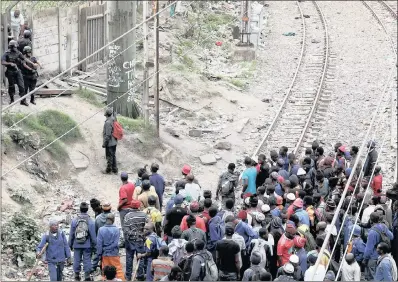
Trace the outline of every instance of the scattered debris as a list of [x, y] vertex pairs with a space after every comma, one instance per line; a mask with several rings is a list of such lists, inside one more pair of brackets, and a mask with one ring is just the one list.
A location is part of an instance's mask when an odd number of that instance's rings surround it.
[[311, 42], [314, 43], [320, 43], [320, 41], [316, 39], [312, 39]]
[[302, 16], [305, 18], [310, 18], [310, 16], [305, 14]]
[[262, 102], [266, 103], [270, 103], [270, 99], [266, 98], [265, 98], [261, 100]]
[[165, 130], [165, 132], [167, 132], [171, 135], [177, 138], [180, 136], [178, 132], [174, 129], [170, 127], [166, 127]]
[[284, 36], [294, 36], [297, 34], [293, 32], [286, 32], [288, 33], [283, 33]]

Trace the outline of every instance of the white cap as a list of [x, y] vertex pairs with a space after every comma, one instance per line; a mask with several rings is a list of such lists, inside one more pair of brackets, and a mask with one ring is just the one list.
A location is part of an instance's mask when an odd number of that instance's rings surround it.
[[286, 263], [283, 267], [284, 272], [290, 274], [294, 273], [294, 268], [292, 264], [290, 263]]
[[265, 213], [270, 211], [270, 206], [267, 204], [265, 204], [261, 206], [262, 213], [263, 211]]
[[304, 169], [300, 167], [297, 172], [297, 176], [306, 175], [306, 173]]
[[250, 197], [246, 197], [244, 200], [244, 202], [246, 205], [250, 206]]
[[288, 200], [293, 201], [296, 199], [295, 195], [292, 193], [288, 193], [286, 197]]
[[265, 220], [265, 215], [262, 213], [257, 213], [255, 217], [255, 218], [257, 222], [261, 222]]
[[290, 256], [289, 261], [294, 264], [298, 264], [299, 262], [299, 257], [296, 255], [294, 254]]

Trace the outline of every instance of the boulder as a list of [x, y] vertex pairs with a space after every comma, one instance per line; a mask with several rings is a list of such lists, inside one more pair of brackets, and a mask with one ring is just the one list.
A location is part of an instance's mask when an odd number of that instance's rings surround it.
[[202, 130], [197, 129], [193, 129], [189, 131], [189, 136], [194, 137], [201, 137], [202, 133]]
[[214, 146], [215, 149], [224, 150], [231, 150], [232, 145], [231, 144], [230, 142], [224, 141], [218, 141]]
[[202, 164], [207, 165], [211, 165], [217, 163], [217, 161], [216, 157], [212, 154], [208, 154], [206, 155], [200, 156], [200, 161], [201, 159]]

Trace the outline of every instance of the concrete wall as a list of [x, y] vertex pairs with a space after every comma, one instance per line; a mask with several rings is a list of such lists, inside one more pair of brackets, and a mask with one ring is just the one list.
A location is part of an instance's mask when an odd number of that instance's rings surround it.
[[40, 11], [35, 11], [32, 16], [33, 36], [33, 55], [36, 56], [43, 67], [42, 73], [57, 72], [63, 71], [72, 65], [78, 62], [79, 26], [79, 7], [73, 7], [69, 8], [52, 8]]

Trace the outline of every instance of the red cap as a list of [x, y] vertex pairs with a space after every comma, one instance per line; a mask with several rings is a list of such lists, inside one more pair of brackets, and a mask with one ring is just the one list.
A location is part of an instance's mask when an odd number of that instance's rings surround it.
[[191, 166], [190, 166], [187, 164], [185, 164], [182, 169], [182, 173], [186, 175], [188, 175], [191, 171]]
[[283, 183], [284, 182], [284, 178], [282, 176], [278, 176], [277, 180], [279, 183]]
[[238, 214], [238, 218], [243, 219], [241, 220], [246, 220], [247, 218], [247, 212], [245, 210], [241, 210]]
[[301, 198], [297, 198], [293, 203], [294, 206], [299, 208], [303, 208], [303, 200]]
[[280, 196], [276, 196], [276, 201], [277, 205], [282, 205], [283, 203], [283, 198]]
[[341, 145], [343, 146], [341, 146], [337, 149], [341, 151], [344, 152], [346, 151], [346, 150], [345, 146]]
[[190, 206], [190, 211], [193, 212], [197, 212], [199, 209], [199, 203], [196, 201], [195, 201], [191, 203]]
[[299, 248], [303, 248], [305, 245], [307, 240], [305, 240], [307, 239], [300, 236], [295, 236], [293, 240], [295, 247]]
[[140, 208], [141, 204], [142, 203], [138, 200], [132, 200], [130, 206], [131, 204], [131, 207], [136, 209]]

